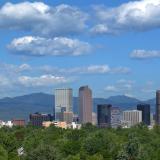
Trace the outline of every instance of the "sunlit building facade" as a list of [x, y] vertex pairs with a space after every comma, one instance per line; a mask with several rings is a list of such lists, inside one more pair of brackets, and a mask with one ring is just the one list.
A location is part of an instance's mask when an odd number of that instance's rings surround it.
[[91, 89], [87, 86], [83, 86], [79, 88], [79, 122], [83, 124], [88, 123], [92, 123], [92, 93]]
[[73, 92], [71, 88], [59, 88], [61, 89], [56, 89], [55, 92], [55, 120], [58, 121], [63, 121], [62, 116], [63, 118], [63, 113], [68, 112], [66, 113], [71, 112], [72, 112], [73, 104]]

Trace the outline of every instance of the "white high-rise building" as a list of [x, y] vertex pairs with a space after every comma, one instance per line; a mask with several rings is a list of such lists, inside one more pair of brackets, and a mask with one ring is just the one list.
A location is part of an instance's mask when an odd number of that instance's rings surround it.
[[72, 112], [73, 104], [73, 93], [72, 89], [68, 88], [63, 88], [61, 89], [55, 89], [55, 119], [58, 120], [60, 119], [58, 118], [62, 116], [62, 113], [67, 112]]
[[126, 110], [128, 111], [123, 111], [123, 113], [122, 118], [123, 122], [127, 123], [128, 127], [134, 126], [135, 125], [141, 122], [142, 122], [142, 111], [136, 110]]

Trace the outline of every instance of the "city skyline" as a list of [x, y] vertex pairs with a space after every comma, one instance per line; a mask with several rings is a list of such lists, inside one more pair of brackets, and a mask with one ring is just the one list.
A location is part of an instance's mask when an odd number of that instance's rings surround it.
[[48, 0], [44, 1], [25, 1], [23, 2], [19, 0], [7, 1], [2, 0], [0, 3], [0, 33], [1, 37], [0, 54], [0, 97], [14, 96], [38, 92], [53, 93], [54, 88], [73, 88], [73, 95], [76, 97], [79, 86], [88, 85], [93, 89], [93, 97], [102, 97], [104, 98], [115, 95], [125, 95], [144, 100], [155, 97], [156, 90], [160, 89], [160, 78], [157, 74], [157, 70], [160, 66], [159, 60], [160, 54], [160, 49], [158, 39], [160, 32], [160, 20], [155, 17], [160, 17], [160, 0], [144, 0], [134, 1], [124, 0], [120, 1], [114, 0], [111, 2], [103, 0], [96, 0], [93, 2], [85, 1], [77, 2], [73, 0], [56, 0], [52, 2]]

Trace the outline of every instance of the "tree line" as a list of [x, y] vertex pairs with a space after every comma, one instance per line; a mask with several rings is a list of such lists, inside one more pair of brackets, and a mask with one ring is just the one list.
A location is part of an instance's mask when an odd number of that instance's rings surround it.
[[[118, 129], [106, 128], [98, 128], [90, 124], [82, 125], [82, 128], [78, 130], [56, 128], [55, 126], [51, 126], [48, 128], [37, 128], [32, 126], [20, 127], [16, 127], [10, 128], [4, 127], [0, 129], [0, 160], [160, 160], [160, 127], [156, 125], [153, 129], [149, 129], [143, 124], [139, 124], [131, 128], [127, 129], [117, 128]], [[22, 154], [18, 154], [18, 149], [23, 149]]]

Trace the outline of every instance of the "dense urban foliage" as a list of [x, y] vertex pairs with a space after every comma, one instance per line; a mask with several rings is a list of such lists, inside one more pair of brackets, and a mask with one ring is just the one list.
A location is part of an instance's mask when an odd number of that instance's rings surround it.
[[[124, 129], [120, 128], [116, 129], [99, 129], [89, 124], [84, 126], [79, 130], [66, 129], [68, 130], [57, 128], [53, 126], [46, 129], [42, 128], [36, 128], [29, 126], [22, 128], [18, 127], [8, 128], [0, 128], [0, 160], [160, 160], [160, 127], [156, 126], [154, 129], [150, 130], [144, 125], [140, 124], [129, 129]], [[24, 148], [24, 153], [22, 156], [18, 156], [17, 149], [22, 147]]]

